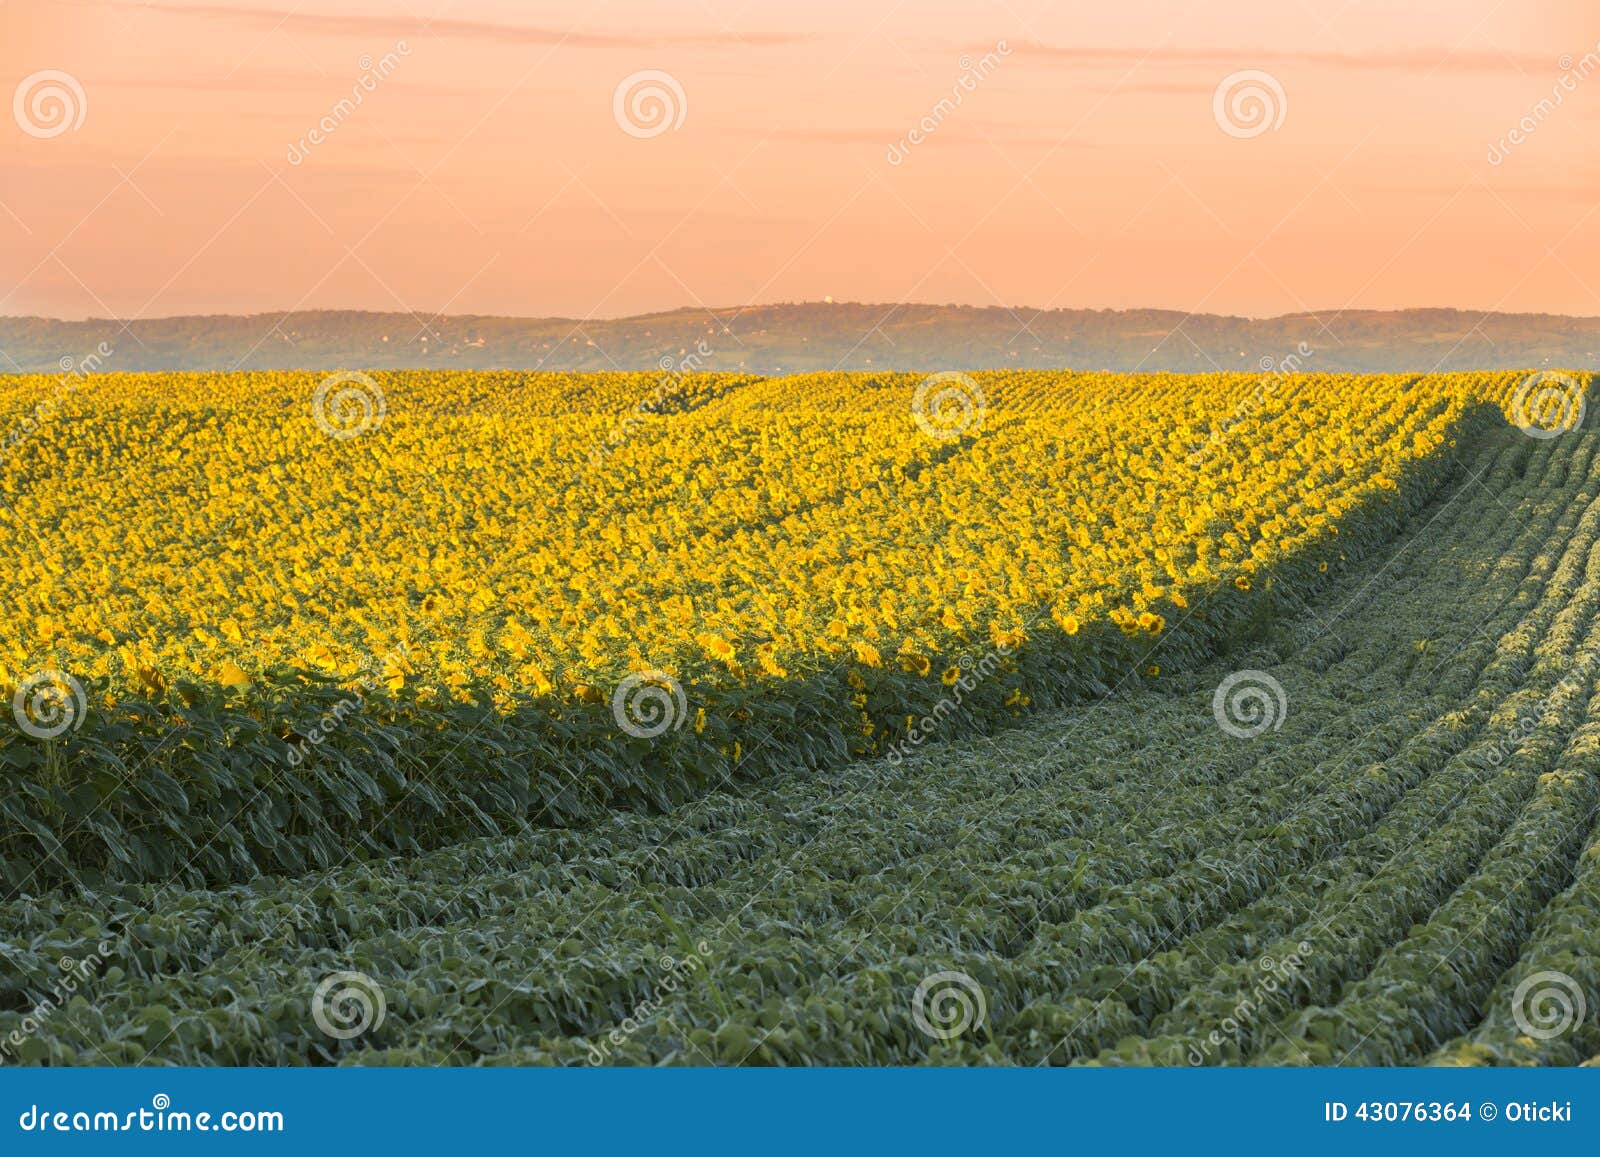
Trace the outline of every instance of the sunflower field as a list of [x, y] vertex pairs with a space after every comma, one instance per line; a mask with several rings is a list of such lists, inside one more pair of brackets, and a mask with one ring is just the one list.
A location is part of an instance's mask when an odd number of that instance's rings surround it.
[[1600, 453], [1581, 425], [1593, 378], [1567, 374], [1326, 376], [1264, 372], [1203, 377], [1022, 372], [918, 375], [236, 374], [1, 378], [0, 519], [10, 614], [0, 626], [8, 727], [2, 728], [0, 1062], [230, 1064], [1576, 1064], [1600, 1052], [1594, 906], [1600, 881]]
[[6, 879], [226, 879], [330, 865], [349, 855], [421, 850], [459, 837], [582, 820], [614, 805], [667, 807], [725, 779], [909, 752], [931, 735], [974, 732], [1192, 663], [1273, 613], [1275, 583], [1301, 590], [1371, 549], [1439, 485], [1453, 445], [1517, 388], [1519, 374], [1348, 379], [1302, 374], [1134, 377], [1053, 372], [756, 378], [706, 374], [347, 373], [4, 378], [0, 406], [13, 431], [0, 472], [3, 571], [11, 613], [0, 624], [0, 682], [26, 727], [3, 734], [0, 759], [24, 785], [0, 810], [0, 872]]

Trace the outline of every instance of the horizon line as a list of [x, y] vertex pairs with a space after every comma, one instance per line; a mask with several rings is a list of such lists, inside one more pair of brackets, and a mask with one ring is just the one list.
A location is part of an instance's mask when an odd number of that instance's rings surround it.
[[1253, 323], [1332, 316], [1450, 313], [1509, 318], [1536, 317], [1600, 322], [1600, 314], [1573, 314], [1545, 311], [1511, 311], [1458, 306], [1420, 305], [1380, 308], [1303, 309], [1279, 314], [1259, 315], [1193, 310], [1159, 306], [1081, 306], [1041, 308], [1026, 304], [988, 304], [922, 301], [890, 302], [815, 299], [719, 306], [685, 305], [633, 314], [581, 317], [570, 314], [456, 313], [409, 310], [381, 310], [335, 306], [259, 310], [247, 312], [179, 313], [145, 317], [87, 316], [72, 318], [33, 314], [0, 314], [0, 322], [43, 322], [66, 325], [102, 323], [123, 326], [198, 319], [234, 319], [324, 314], [431, 318], [431, 323], [453, 319], [559, 323], [577, 325], [640, 321], [682, 314], [731, 315], [777, 309], [855, 307], [887, 310], [918, 309], [1014, 312], [1027, 310], [1038, 316], [1057, 314], [1119, 314], [1142, 313], [1169, 314], [1185, 318], [1215, 318]]

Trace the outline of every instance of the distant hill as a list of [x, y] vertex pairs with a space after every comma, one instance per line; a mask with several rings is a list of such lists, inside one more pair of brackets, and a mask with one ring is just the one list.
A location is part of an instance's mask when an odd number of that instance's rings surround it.
[[118, 371], [438, 367], [570, 370], [647, 370], [666, 365], [770, 374], [822, 370], [923, 370], [1023, 367], [1202, 372], [1217, 369], [1257, 372], [1266, 358], [1278, 363], [1304, 343], [1312, 352], [1300, 360], [1308, 371], [1411, 371], [1539, 367], [1588, 368], [1600, 363], [1600, 319], [1428, 309], [1290, 315], [1260, 319], [1152, 310], [1051, 310], [845, 303], [799, 303], [743, 308], [691, 309], [602, 321], [460, 316], [433, 319], [398, 313], [318, 311], [237, 316], [193, 316], [123, 322], [0, 318], [0, 372], [57, 372], [95, 352], [102, 342], [112, 351], [100, 368]]

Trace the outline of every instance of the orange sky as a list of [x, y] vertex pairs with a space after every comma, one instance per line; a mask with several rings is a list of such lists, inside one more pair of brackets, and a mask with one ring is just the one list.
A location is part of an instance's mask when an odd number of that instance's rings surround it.
[[[1298, 310], [1433, 305], [1600, 314], [1600, 13], [1591, 0], [1277, 0], [1235, 3], [827, 0], [792, 6], [754, 0], [522, 2], [507, 0], [153, 0], [149, 3], [0, 1], [0, 78], [13, 110], [0, 124], [0, 314], [134, 317], [323, 307], [600, 318], [681, 306], [818, 299], [1177, 309], [1262, 315]], [[623, 79], [648, 69], [669, 75], [674, 125], [620, 124], [613, 99]], [[1266, 74], [1267, 121], [1231, 120], [1218, 84], [1245, 69]], [[1499, 144], [1523, 120], [1522, 142]]]

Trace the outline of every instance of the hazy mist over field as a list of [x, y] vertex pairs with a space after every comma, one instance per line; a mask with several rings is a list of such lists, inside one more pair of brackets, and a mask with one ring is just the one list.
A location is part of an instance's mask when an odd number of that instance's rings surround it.
[[0, 318], [0, 343], [13, 369], [51, 373], [63, 352], [92, 351], [102, 343], [114, 351], [103, 368], [126, 371], [263, 369], [414, 368], [649, 371], [693, 357], [698, 369], [772, 374], [840, 370], [912, 370], [944, 367], [1059, 368], [1124, 371], [1251, 372], [1300, 348], [1304, 372], [1430, 371], [1591, 365], [1600, 360], [1600, 318], [1494, 314], [1452, 310], [1358, 311], [1252, 319], [1156, 310], [1077, 310], [820, 302], [724, 309], [689, 308], [632, 318], [592, 320], [451, 316], [323, 311], [241, 317], [209, 316], [123, 322]]

